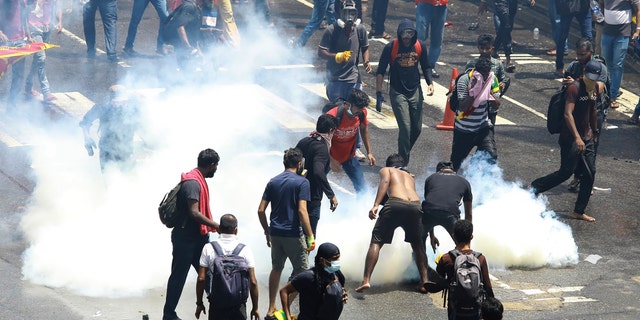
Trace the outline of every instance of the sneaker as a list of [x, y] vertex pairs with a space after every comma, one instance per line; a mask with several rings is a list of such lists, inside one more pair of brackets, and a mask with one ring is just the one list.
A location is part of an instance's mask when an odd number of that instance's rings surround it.
[[118, 56], [114, 55], [110, 56], [108, 56], [108, 61], [111, 63], [117, 63], [121, 60], [120, 59]]
[[136, 57], [140, 56], [140, 54], [132, 48], [123, 47], [123, 53], [128, 56], [131, 57]]
[[360, 149], [356, 149], [355, 155], [358, 159], [358, 160], [362, 162], [362, 161], [366, 160], [367, 157], [366, 156]]
[[432, 69], [432, 78], [439, 78], [440, 76], [435, 69]]

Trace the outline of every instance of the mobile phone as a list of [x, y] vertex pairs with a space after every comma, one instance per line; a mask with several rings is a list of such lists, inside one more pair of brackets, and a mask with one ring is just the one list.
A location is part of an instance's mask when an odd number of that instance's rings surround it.
[[475, 23], [471, 23], [468, 28], [468, 30], [474, 30], [478, 29], [479, 25], [477, 22], [473, 22]]

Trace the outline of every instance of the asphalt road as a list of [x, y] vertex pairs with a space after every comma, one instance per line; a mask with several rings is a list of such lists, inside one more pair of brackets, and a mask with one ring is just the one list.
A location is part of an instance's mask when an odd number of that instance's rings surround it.
[[[198, 150], [211, 146], [222, 153], [220, 171], [212, 181], [214, 212], [236, 212], [242, 224], [240, 236], [248, 240], [259, 258], [257, 269], [260, 278], [260, 310], [263, 316], [267, 305], [266, 277], [269, 261], [254, 213], [265, 179], [280, 171], [279, 158], [264, 151], [285, 149], [310, 131], [324, 101], [322, 82], [323, 62], [315, 58], [315, 49], [322, 32], [315, 32], [304, 51], [292, 52], [285, 47], [288, 39], [299, 34], [311, 13], [309, 3], [289, 0], [271, 4], [275, 28], [264, 30], [251, 26], [242, 32], [247, 48], [218, 56], [223, 67], [211, 73], [193, 75], [191, 96], [202, 97], [199, 87], [208, 81], [224, 88], [204, 98], [171, 100], [179, 76], [172, 57], [153, 57], [157, 22], [153, 9], [147, 10], [138, 32], [135, 48], [146, 56], [134, 58], [124, 57], [120, 64], [109, 64], [103, 54], [95, 60], [86, 59], [80, 12], [76, 6], [65, 12], [65, 31], [51, 39], [62, 48], [48, 51], [48, 73], [53, 92], [58, 97], [52, 116], [38, 103], [26, 103], [20, 111], [29, 121], [5, 111], [0, 116], [0, 274], [0, 319], [139, 319], [145, 314], [160, 320], [170, 256], [169, 233], [155, 221], [122, 249], [122, 256], [98, 252], [98, 256], [114, 260], [100, 261], [93, 252], [54, 247], [52, 258], [35, 261], [47, 279], [47, 264], [53, 269], [67, 265], [66, 281], [54, 283], [38, 280], [25, 267], [25, 250], [37, 241], [31, 230], [56, 226], [53, 213], [86, 203], [65, 191], [66, 186], [84, 185], [86, 177], [77, 174], [96, 171], [96, 161], [90, 171], [73, 162], [65, 166], [66, 156], [56, 161], [59, 150], [66, 150], [68, 141], [45, 139], [36, 134], [43, 127], [72, 132], [82, 153], [80, 131], [75, 125], [85, 109], [105, 98], [108, 86], [120, 82], [156, 98], [155, 112], [163, 112], [163, 98], [196, 121], [207, 120], [205, 128], [185, 127], [179, 131], [193, 136], [193, 141], [175, 141], [163, 135], [154, 145], [172, 153], [171, 164], [156, 169], [147, 161], [141, 175], [160, 179], [168, 187], [178, 171], [189, 169]], [[640, 278], [636, 264], [640, 259], [638, 198], [640, 187], [640, 128], [625, 123], [638, 100], [639, 75], [631, 69], [623, 80], [622, 108], [610, 112], [598, 154], [596, 186], [611, 192], [596, 191], [587, 210], [598, 221], [592, 223], [567, 219], [576, 197], [564, 184], [546, 192], [547, 209], [557, 212], [559, 224], [568, 226], [577, 249], [576, 261], [557, 267], [526, 264], [524, 256], [537, 245], [560, 246], [563, 242], [554, 243], [551, 233], [539, 232], [541, 220], [528, 220], [532, 202], [520, 200], [521, 193], [498, 195], [497, 207], [490, 207], [481, 195], [502, 192], [490, 185], [473, 185], [478, 205], [486, 206], [476, 212], [476, 243], [488, 257], [496, 295], [505, 304], [505, 319], [639, 319]], [[560, 167], [557, 137], [547, 134], [544, 117], [549, 97], [560, 83], [553, 76], [553, 58], [543, 53], [551, 46], [550, 33], [542, 27], [539, 41], [532, 38], [533, 21], [547, 21], [541, 11], [523, 6], [516, 21], [514, 57], [517, 67], [495, 131], [503, 181], [523, 185]], [[353, 292], [359, 281], [371, 224], [366, 216], [371, 199], [354, 199], [349, 182], [339, 172], [330, 174], [342, 203], [335, 216], [324, 214], [319, 235], [343, 246], [343, 267], [349, 278], [348, 287], [351, 298], [344, 311], [342, 319], [445, 319], [440, 294], [426, 296], [413, 292], [408, 246], [396, 235], [394, 247], [385, 248], [374, 277], [374, 287], [364, 295]], [[418, 188], [437, 162], [449, 157], [452, 133], [434, 129], [442, 120], [451, 68], [460, 68], [476, 53], [475, 40], [479, 33], [495, 33], [489, 12], [477, 19], [475, 2], [458, 1], [450, 4], [443, 51], [437, 69], [441, 76], [434, 97], [425, 97], [422, 134], [413, 150], [409, 169], [416, 175]], [[159, 268], [147, 266], [160, 264], [162, 273], [142, 292], [122, 294], [89, 294], [78, 289], [114, 276], [100, 265], [134, 265], [123, 273], [146, 274]], [[396, 148], [397, 129], [390, 106], [386, 105], [381, 113], [370, 110], [373, 151], [380, 165]], [[77, 235], [76, 243], [95, 243], [97, 249], [105, 236], [115, 243], [126, 238], [126, 229], [103, 227]], [[386, 30], [394, 35], [400, 18], [414, 16], [414, 3], [394, 0], [389, 5]], [[137, 201], [151, 212], [161, 193], [135, 190], [136, 197], [126, 200], [132, 219], [138, 219]], [[119, 1], [118, 50], [123, 47], [132, 1]], [[187, 284], [178, 312], [183, 319], [191, 319], [193, 282]], [[41, 207], [43, 196], [60, 201], [44, 204], [52, 216], [42, 215], [34, 222], [33, 207]], [[140, 261], [127, 254], [144, 256], [148, 249], [140, 245], [164, 248], [151, 260]], [[376, 61], [386, 41], [371, 40], [371, 62]], [[373, 75], [363, 74], [366, 93], [375, 98]], [[491, 234], [507, 234], [511, 237], [501, 243], [486, 244]], [[366, 168], [365, 175], [374, 187], [377, 182], [377, 168]], [[491, 219], [490, 211], [502, 212], [501, 206], [510, 208], [509, 215]], [[79, 285], [72, 280], [87, 270], [96, 270]], [[0, 83], [0, 95], [7, 95], [10, 73]], [[364, 23], [369, 26], [370, 3], [364, 5]], [[467, 25], [478, 20], [480, 29], [468, 32]], [[98, 47], [104, 50], [101, 29], [98, 25]], [[279, 39], [280, 47], [271, 46], [271, 36]], [[265, 161], [272, 164], [266, 172], [260, 172]], [[144, 187], [148, 190], [166, 189], [163, 185]], [[60, 233], [47, 240], [57, 244]], [[250, 194], [246, 199], [235, 194]]]

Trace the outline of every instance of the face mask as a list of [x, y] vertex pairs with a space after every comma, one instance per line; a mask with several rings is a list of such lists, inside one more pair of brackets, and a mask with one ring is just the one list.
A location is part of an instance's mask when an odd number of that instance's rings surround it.
[[331, 274], [332, 273], [334, 273], [340, 270], [340, 261], [338, 260], [334, 261], [330, 261], [331, 265], [327, 267], [325, 267], [325, 271]]

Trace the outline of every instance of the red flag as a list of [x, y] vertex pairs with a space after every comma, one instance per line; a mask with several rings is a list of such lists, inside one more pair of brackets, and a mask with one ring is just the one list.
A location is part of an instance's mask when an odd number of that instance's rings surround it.
[[12, 47], [4, 46], [0, 47], [0, 79], [2, 79], [6, 72], [8, 67], [19, 61], [27, 56], [39, 51], [51, 48], [56, 48], [60, 46], [44, 43], [35, 42], [37, 43], [30, 43], [20, 47]]

